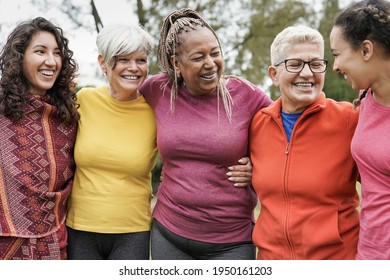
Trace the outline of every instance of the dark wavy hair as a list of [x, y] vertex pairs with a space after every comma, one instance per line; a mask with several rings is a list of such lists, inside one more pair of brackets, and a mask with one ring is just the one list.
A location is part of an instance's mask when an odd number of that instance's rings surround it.
[[27, 99], [26, 94], [28, 90], [28, 82], [23, 72], [23, 57], [26, 49], [35, 34], [42, 31], [48, 32], [54, 35], [57, 43], [61, 52], [62, 63], [62, 67], [53, 87], [49, 89], [46, 93], [50, 98], [52, 104], [57, 107], [57, 116], [63, 121], [70, 124], [75, 122], [80, 118], [77, 109], [74, 78], [79, 67], [73, 57], [73, 52], [68, 47], [69, 40], [63, 36], [63, 30], [44, 18], [38, 17], [34, 19], [20, 23], [9, 35], [5, 44], [0, 53], [0, 113], [15, 121], [23, 117], [24, 113], [24, 109]]
[[[361, 45], [364, 40], [370, 40], [382, 47], [386, 55], [390, 58], [390, 2], [385, 0], [363, 0], [363, 1], [352, 3], [339, 13], [334, 21], [334, 26], [338, 26], [341, 27], [344, 39], [349, 43], [353, 50], [357, 50]], [[366, 96], [367, 89], [361, 94], [359, 99], [354, 100], [354, 105], [358, 106], [361, 100]]]

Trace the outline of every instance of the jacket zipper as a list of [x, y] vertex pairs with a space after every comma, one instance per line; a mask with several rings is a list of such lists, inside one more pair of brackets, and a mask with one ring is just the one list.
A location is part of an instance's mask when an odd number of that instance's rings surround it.
[[[290, 215], [289, 206], [290, 208], [290, 200], [286, 186], [287, 174], [288, 161], [290, 149], [290, 143], [293, 135], [294, 129], [293, 129], [290, 140], [290, 142], [287, 142], [285, 149], [286, 158], [285, 162], [284, 173], [283, 185], [282, 187], [285, 199], [286, 199], [286, 211], [284, 223], [284, 233], [287, 243], [290, 254], [291, 259], [296, 259], [295, 254], [294, 247], [291, 240], [289, 236], [288, 223]], [[285, 132], [286, 140], [288, 141], [286, 133], [284, 130], [283, 124], [280, 123], [277, 118], [274, 118], [274, 119], [282, 131], [284, 134]]]
[[[289, 235], [289, 228], [290, 210], [290, 206], [291, 202], [290, 201], [290, 197], [287, 188], [287, 171], [289, 158], [290, 146], [290, 142], [288, 142], [286, 146], [285, 151], [286, 156], [284, 172], [283, 189], [284, 194], [286, 201], [286, 211], [284, 225], [284, 232], [288, 247], [290, 251], [290, 255], [291, 259], [296, 259], [295, 254], [294, 247]], [[292, 136], [289, 140], [291, 141]]]

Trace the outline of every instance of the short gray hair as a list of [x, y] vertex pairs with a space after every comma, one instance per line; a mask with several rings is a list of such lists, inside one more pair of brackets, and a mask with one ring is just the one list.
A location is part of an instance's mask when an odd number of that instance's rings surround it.
[[297, 26], [291, 26], [286, 28], [279, 33], [275, 38], [270, 48], [271, 63], [274, 65], [284, 60], [291, 47], [297, 44], [304, 43], [314, 44], [317, 45], [323, 57], [324, 55], [324, 41], [323, 37], [320, 32], [312, 28], [302, 25]]
[[119, 55], [128, 54], [132, 53], [136, 51], [145, 51], [148, 56], [151, 52], [154, 44], [153, 38], [138, 24], [131, 24], [111, 23], [113, 24], [106, 25], [99, 33], [96, 40], [96, 43], [99, 53], [107, 64], [108, 65], [115, 65], [115, 57]]

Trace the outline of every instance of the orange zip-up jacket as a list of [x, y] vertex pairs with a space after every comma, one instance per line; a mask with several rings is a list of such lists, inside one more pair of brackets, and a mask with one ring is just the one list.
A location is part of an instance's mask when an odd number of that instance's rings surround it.
[[339, 102], [325, 98], [325, 94], [321, 93], [318, 99], [301, 114], [294, 127], [289, 144], [282, 123], [280, 98], [269, 107], [257, 112], [252, 121], [250, 133], [250, 155], [253, 166], [253, 185], [261, 203], [261, 210], [253, 232], [253, 240], [258, 249], [257, 259], [355, 259], [359, 227], [359, 215], [357, 209], [359, 199], [356, 189], [357, 169], [350, 152], [350, 144], [357, 122], [358, 114], [348, 102]]

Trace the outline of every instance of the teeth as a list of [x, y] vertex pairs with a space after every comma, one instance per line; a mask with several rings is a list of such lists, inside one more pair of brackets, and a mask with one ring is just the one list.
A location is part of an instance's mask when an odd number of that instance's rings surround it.
[[39, 72], [42, 72], [40, 73], [46, 76], [53, 76], [54, 72], [55, 71], [43, 70]]
[[126, 75], [122, 77], [129, 80], [137, 80], [138, 78], [138, 76], [129, 75]]
[[206, 79], [210, 79], [214, 78], [215, 75], [213, 74], [209, 74], [211, 75], [202, 75], [202, 77]]
[[297, 83], [296, 86], [298, 87], [307, 88], [312, 86], [312, 83]]

